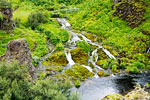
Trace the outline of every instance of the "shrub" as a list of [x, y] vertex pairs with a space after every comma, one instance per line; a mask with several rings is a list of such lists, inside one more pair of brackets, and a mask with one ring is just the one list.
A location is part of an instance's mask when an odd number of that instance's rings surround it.
[[55, 81], [48, 79], [44, 80], [40, 80], [36, 82], [36, 83], [31, 89], [33, 92], [34, 96], [34, 100], [78, 100], [78, 97], [76, 95], [72, 95], [70, 91], [70, 88], [73, 86], [69, 83], [71, 82], [64, 81], [64, 82], [61, 81], [57, 82], [59, 81]]
[[16, 62], [12, 63], [8, 63], [0, 62], [0, 99], [7, 100], [29, 100], [31, 98], [30, 91], [31, 93], [30, 89], [31, 85], [26, 78], [29, 76], [29, 71], [28, 73], [27, 67], [23, 66], [19, 66]]
[[35, 84], [33, 84], [31, 80], [29, 78], [29, 74], [28, 69], [26, 66], [22, 66], [18, 65], [19, 64], [15, 62], [9, 63], [0, 62], [0, 99], [3, 100], [78, 100], [78, 96], [77, 95], [73, 95], [71, 94], [70, 89], [72, 86], [70, 83], [70, 82], [63, 80], [65, 81], [56, 81], [48, 79], [35, 81]]
[[28, 22], [29, 26], [33, 29], [35, 29], [39, 24], [47, 22], [46, 16], [44, 16], [44, 14], [40, 12], [38, 12], [30, 14], [28, 18]]

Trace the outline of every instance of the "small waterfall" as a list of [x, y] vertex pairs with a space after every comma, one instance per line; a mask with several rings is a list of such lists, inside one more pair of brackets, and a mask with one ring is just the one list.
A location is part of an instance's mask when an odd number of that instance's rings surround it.
[[72, 59], [71, 55], [70, 50], [68, 50], [68, 54], [66, 50], [64, 50], [66, 56], [66, 60], [67, 59], [69, 63], [68, 63], [70, 67], [74, 65], [75, 63]]
[[[84, 35], [80, 34], [77, 34], [80, 36], [87, 42], [92, 45], [98, 46], [99, 47], [98, 50], [100, 48], [104, 49], [103, 50], [106, 54], [108, 56], [113, 59], [116, 59], [108, 50], [103, 48], [102, 46], [97, 43], [93, 43], [91, 40], [87, 39]], [[97, 50], [96, 48], [96, 53], [97, 51]], [[94, 50], [93, 54], [95, 52]]]
[[116, 59], [108, 50], [103, 48], [103, 51], [110, 57], [108, 58]]
[[76, 42], [81, 40], [76, 33], [72, 32], [71, 28], [70, 30], [71, 26], [70, 23], [68, 23], [66, 19], [62, 18], [56, 18], [57, 21], [61, 24], [62, 28], [68, 30], [68, 32], [72, 34], [72, 39], [67, 42], [71, 43], [69, 44], [74, 43], [75, 47], [76, 46]]
[[[102, 70], [103, 70], [100, 66], [96, 65], [97, 60], [98, 62], [98, 57], [97, 50], [100, 48], [95, 49], [92, 53], [92, 57], [91, 55], [90, 58], [88, 62], [90, 63], [91, 62], [93, 66], [95, 66], [97, 69]], [[95, 61], [93, 61], [93, 59], [95, 56]]]
[[81, 65], [85, 68], [88, 69], [91, 73], [96, 74], [94, 76], [95, 78], [99, 78], [99, 76], [92, 71], [94, 70], [90, 67], [85, 65]]

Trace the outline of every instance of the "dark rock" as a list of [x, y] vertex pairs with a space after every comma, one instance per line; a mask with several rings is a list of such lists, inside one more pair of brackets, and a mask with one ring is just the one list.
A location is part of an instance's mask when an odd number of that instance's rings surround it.
[[[128, 25], [133, 28], [138, 27], [144, 20], [144, 15], [145, 11], [144, 6], [145, 5], [136, 3], [138, 1], [134, 0], [127, 0], [123, 2], [119, 2], [121, 3], [115, 5], [116, 10], [114, 14], [114, 16], [117, 16], [121, 18], [126, 21], [127, 21]], [[114, 7], [113, 8], [114, 10]]]
[[2, 6], [0, 6], [0, 13], [2, 14], [3, 18], [3, 19], [0, 23], [0, 30], [4, 30], [8, 32], [13, 30], [15, 26], [15, 24], [12, 18], [13, 18], [13, 9], [8, 7]]
[[29, 67], [29, 71], [31, 76], [34, 77], [34, 74], [35, 68], [32, 63], [32, 58], [31, 53], [28, 47], [28, 43], [27, 43], [26, 39], [15, 39], [17, 40], [13, 40], [9, 42], [7, 46], [7, 50], [5, 54], [3, 55], [5, 56], [0, 57], [0, 60], [9, 61], [7, 62], [11, 61], [16, 60], [18, 61], [20, 65], [24, 64], [28, 66]]

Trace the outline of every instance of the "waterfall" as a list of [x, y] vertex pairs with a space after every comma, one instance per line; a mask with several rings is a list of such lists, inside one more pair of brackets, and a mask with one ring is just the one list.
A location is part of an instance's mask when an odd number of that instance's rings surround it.
[[66, 50], [64, 50], [66, 57], [67, 61], [69, 62], [69, 66], [73, 66], [75, 63], [72, 59], [71, 55], [70, 50], [68, 50], [68, 54]]
[[108, 50], [103, 48], [103, 51], [110, 57], [108, 58], [116, 59]]

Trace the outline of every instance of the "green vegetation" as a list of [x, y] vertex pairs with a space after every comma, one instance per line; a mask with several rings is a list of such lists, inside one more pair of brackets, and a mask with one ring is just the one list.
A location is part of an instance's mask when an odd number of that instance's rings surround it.
[[45, 19], [47, 19], [46, 16], [45, 16], [40, 12], [35, 12], [37, 13], [33, 13], [29, 15], [28, 19], [28, 23], [31, 28], [34, 29], [37, 27], [38, 27], [38, 25], [42, 23], [46, 23], [47, 20]]
[[[92, 68], [94, 73], [97, 73], [100, 77], [105, 76], [109, 76], [110, 74], [103, 71], [96, 72], [95, 65], [88, 62], [88, 61], [92, 51], [99, 47], [89, 44], [80, 37], [82, 41], [76, 41], [77, 47], [75, 48], [70, 46], [68, 40], [70, 40], [72, 36], [67, 30], [61, 28], [60, 25], [55, 18], [66, 18], [70, 22], [73, 29], [72, 30], [76, 32], [81, 33], [86, 37], [92, 41], [101, 44], [103, 48], [108, 50], [111, 54], [115, 56], [116, 60], [110, 59], [101, 47], [97, 52], [98, 56], [98, 61], [95, 63], [102, 68], [107, 70], [111, 70], [112, 73], [117, 73], [121, 70], [125, 70], [131, 74], [136, 74], [146, 70], [150, 70], [150, 0], [121, 0], [121, 2], [114, 4], [112, 0], [1, 0], [0, 2], [0, 57], [3, 56], [6, 51], [8, 42], [12, 40], [22, 38], [26, 38], [32, 55], [33, 61], [34, 66], [36, 67], [40, 60], [45, 55], [55, 49], [53, 53], [42, 62], [43, 66], [45, 66], [46, 71], [39, 71], [38, 79], [40, 80], [33, 82], [30, 78], [28, 71], [25, 66], [21, 66], [15, 63], [11, 63], [9, 64], [0, 62], [0, 99], [17, 100], [43, 100], [47, 99], [54, 100], [77, 100], [77, 96], [72, 96], [70, 93], [71, 83], [64, 81], [57, 81], [60, 80], [66, 80], [72, 81], [77, 88], [79, 88], [81, 84], [80, 82], [94, 76], [94, 74], [92, 73], [82, 65], [88, 65]], [[76, 64], [69, 69], [65, 69], [65, 67], [68, 63], [64, 50], [70, 49], [72, 59]], [[6, 14], [5, 8], [13, 12], [13, 14]], [[49, 75], [57, 80], [44, 79]], [[5, 25], [4, 21], [9, 22]], [[8, 26], [12, 26], [13, 25], [12, 29]], [[121, 96], [115, 95], [119, 98]], [[1, 26], [4, 24], [3, 28]], [[12, 23], [15, 22], [15, 25]], [[92, 59], [95, 61], [95, 58]]]
[[66, 58], [65, 53], [62, 51], [58, 51], [54, 53], [50, 56], [44, 61], [42, 63], [47, 66], [54, 65], [54, 66], [57, 65], [61, 66], [65, 66], [69, 63], [68, 62]]
[[83, 81], [89, 77], [92, 77], [93, 75], [93, 73], [89, 72], [88, 69], [84, 68], [83, 66], [79, 65], [75, 64], [77, 65], [74, 65], [73, 67], [66, 70], [65, 71], [64, 73], [69, 76], [70, 76], [71, 80], [76, 83], [74, 84], [77, 85], [77, 83], [80, 84], [78, 83], [80, 82], [76, 82], [76, 80]]
[[76, 95], [72, 95], [70, 91], [70, 88], [73, 86], [69, 83], [71, 82], [63, 81], [57, 81], [48, 79], [42, 80], [37, 80], [34, 84], [30, 78], [30, 76], [28, 70], [26, 66], [20, 66], [16, 63], [15, 62], [11, 63], [10, 62], [8, 63], [0, 62], [0, 99], [7, 100], [41, 100], [45, 99], [50, 100], [78, 100], [78, 96]]
[[77, 63], [86, 65], [88, 61], [88, 57], [89, 59], [88, 54], [89, 53], [84, 52], [83, 49], [79, 48], [75, 48], [77, 49], [73, 49], [70, 51], [72, 56], [72, 59]]
[[[149, 12], [150, 14], [150, 5], [149, 7], [150, 2], [141, 0], [136, 1], [129, 3], [129, 7], [134, 16], [129, 17], [130, 12], [126, 12], [126, 16], [124, 20], [123, 16], [125, 16], [118, 13], [120, 15], [114, 16], [113, 14], [117, 11], [117, 7], [122, 4], [124, 3], [122, 2], [121, 2], [115, 5], [114, 9], [112, 9], [112, 5], [114, 5], [112, 0], [104, 0], [106, 1], [100, 0], [90, 0], [92, 1], [85, 2], [79, 5], [79, 10], [80, 11], [75, 14], [71, 14], [69, 17], [70, 22], [71, 22], [73, 28], [77, 30], [84, 31], [95, 34], [97, 37], [101, 37], [102, 40], [98, 42], [102, 42], [104, 46], [106, 45], [107, 47], [111, 47], [114, 49], [107, 49], [119, 59], [121, 59], [121, 63], [116, 66], [113, 66], [113, 70], [115, 70], [117, 66], [121, 66], [123, 69], [126, 66], [130, 65], [133, 63], [138, 61], [142, 63], [146, 66], [148, 63], [148, 55], [150, 55], [146, 53], [148, 49], [150, 46], [149, 40], [150, 38], [148, 34], [149, 34], [149, 29], [150, 17]], [[100, 57], [99, 60], [105, 60], [106, 62], [107, 57], [104, 53], [99, 52]], [[123, 13], [125, 9], [123, 7], [121, 8], [120, 8], [122, 12]], [[137, 27], [132, 28], [129, 26], [133, 26], [135, 25]], [[143, 13], [138, 16], [135, 15], [139, 13]], [[137, 25], [133, 22], [137, 20], [137, 24], [138, 23]], [[132, 9], [131, 5], [134, 5], [133, 7], [134, 9]], [[86, 37], [92, 38], [92, 36], [88, 36]], [[102, 63], [98, 63], [103, 66], [103, 62]], [[116, 53], [112, 51], [116, 51], [118, 53]], [[130, 23], [131, 20], [135, 20], [131, 22]], [[127, 62], [124, 61], [125, 58]], [[130, 10], [125, 10], [128, 11]]]
[[87, 54], [90, 50], [90, 46], [87, 42], [83, 41], [77, 41], [77, 47], [79, 47], [85, 51]]

